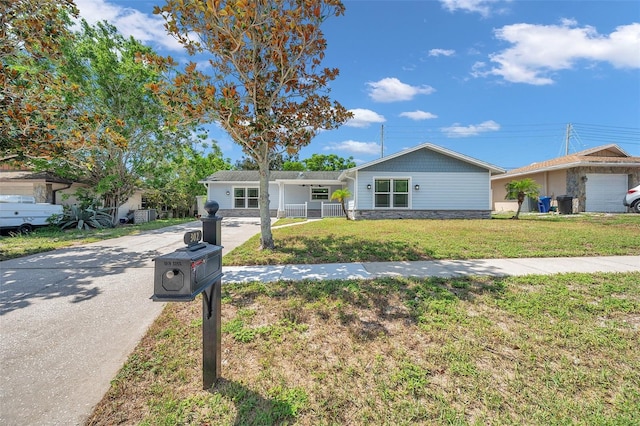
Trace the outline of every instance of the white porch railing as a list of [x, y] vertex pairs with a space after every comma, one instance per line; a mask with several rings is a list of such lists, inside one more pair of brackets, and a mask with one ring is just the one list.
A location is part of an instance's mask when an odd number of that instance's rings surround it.
[[285, 204], [285, 217], [290, 218], [307, 218], [307, 203], [302, 204]]
[[344, 215], [341, 204], [339, 203], [327, 203], [323, 202], [321, 206], [321, 218], [330, 217], [339, 217]]

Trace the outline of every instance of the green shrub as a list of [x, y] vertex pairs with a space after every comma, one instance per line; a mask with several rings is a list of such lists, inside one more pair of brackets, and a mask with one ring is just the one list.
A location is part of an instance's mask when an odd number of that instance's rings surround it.
[[61, 229], [75, 228], [80, 229], [87, 229], [96, 228], [100, 229], [105, 228], [112, 228], [113, 224], [112, 217], [108, 209], [96, 208], [92, 206], [86, 207], [81, 207], [74, 205], [64, 209], [64, 211], [60, 222]]

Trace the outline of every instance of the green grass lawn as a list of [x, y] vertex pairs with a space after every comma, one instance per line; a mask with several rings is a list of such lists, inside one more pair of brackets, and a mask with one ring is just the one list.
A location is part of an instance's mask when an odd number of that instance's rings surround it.
[[[570, 274], [524, 277], [406, 278], [259, 283], [223, 286], [222, 323], [222, 378], [213, 389], [202, 391], [201, 302], [169, 303], [129, 358], [87, 424], [196, 425], [264, 425], [281, 424], [322, 425], [543, 424], [636, 425], [640, 408], [640, 272], [621, 274]], [[257, 264], [514, 257], [618, 255], [640, 254], [640, 215], [530, 215], [520, 219], [351, 221], [330, 219], [273, 229], [277, 250], [259, 251], [257, 236], [223, 257], [224, 264]], [[139, 232], [140, 229], [89, 233], [46, 233], [2, 239], [2, 257], [53, 249], [46, 241], [60, 238], [62, 246]]]
[[201, 352], [201, 302], [170, 303], [123, 367], [88, 424], [195, 425], [261, 425], [284, 424], [317, 425], [511, 424], [526, 425], [637, 425], [640, 411], [640, 273], [622, 274], [576, 274], [503, 278], [473, 277], [454, 279], [387, 279], [235, 285], [223, 285], [222, 378], [211, 391], [202, 391]]
[[49, 227], [39, 228], [28, 234], [13, 234], [0, 236], [0, 261], [76, 245], [84, 244], [111, 238], [115, 238], [127, 235], [133, 235], [148, 230], [152, 230], [183, 223], [194, 221], [193, 217], [183, 219], [164, 219], [133, 225], [120, 226], [112, 228], [85, 230], [61, 230], [57, 227]]
[[623, 215], [525, 215], [519, 220], [500, 218], [489, 220], [376, 220], [348, 221], [343, 218], [325, 219], [292, 226], [272, 229], [277, 250], [259, 250], [259, 234], [223, 257], [225, 265], [284, 264], [421, 260], [438, 259], [461, 259], [572, 256], [622, 255], [640, 255], [640, 215], [627, 214]]

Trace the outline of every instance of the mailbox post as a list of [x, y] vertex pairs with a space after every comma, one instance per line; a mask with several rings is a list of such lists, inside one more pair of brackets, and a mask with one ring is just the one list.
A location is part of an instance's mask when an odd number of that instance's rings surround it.
[[186, 232], [184, 239], [186, 246], [171, 253], [154, 258], [155, 264], [153, 301], [193, 301], [198, 294], [202, 293], [202, 336], [203, 358], [203, 389], [210, 389], [221, 375], [221, 277], [222, 251], [220, 230], [222, 218], [215, 215], [219, 207], [217, 202], [211, 200], [204, 204], [209, 216], [201, 218], [203, 225], [203, 231]]
[[[214, 384], [220, 376], [221, 372], [221, 278], [218, 278], [208, 289], [204, 291], [202, 300], [203, 306], [202, 328], [203, 344], [203, 388], [208, 389]], [[221, 246], [221, 217], [215, 216], [219, 208], [219, 203], [209, 199], [203, 206], [209, 215], [201, 217], [203, 232], [203, 242], [217, 246]]]

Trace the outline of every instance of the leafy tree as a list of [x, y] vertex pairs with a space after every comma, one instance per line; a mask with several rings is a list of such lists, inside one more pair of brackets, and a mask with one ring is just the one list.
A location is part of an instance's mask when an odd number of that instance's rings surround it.
[[294, 160], [290, 160], [292, 161], [286, 161], [283, 165], [283, 170], [288, 171], [304, 171], [306, 170], [305, 166], [302, 162]]
[[340, 0], [240, 0], [236, 1], [212, 0], [194, 3], [181, 0], [167, 0], [163, 7], [156, 7], [155, 12], [165, 17], [167, 30], [183, 44], [190, 54], [210, 53], [211, 76], [197, 71], [193, 62], [174, 81], [175, 90], [169, 90], [170, 102], [187, 102], [189, 110], [205, 119], [216, 119], [248, 156], [257, 162], [260, 178], [259, 204], [261, 223], [261, 248], [274, 249], [269, 210], [269, 183], [270, 165], [274, 155], [280, 152], [293, 154], [309, 143], [318, 130], [335, 128], [349, 118], [349, 113], [337, 102], [332, 102], [325, 93], [329, 91], [328, 83], [338, 76], [338, 69], [320, 68], [327, 42], [319, 26], [331, 15], [338, 16], [344, 14], [344, 6]]
[[150, 206], [159, 210], [171, 210], [177, 216], [191, 215], [196, 195], [206, 195], [206, 188], [199, 182], [204, 180], [210, 175], [220, 170], [230, 170], [232, 167], [229, 160], [223, 158], [220, 148], [215, 143], [207, 154], [188, 146], [150, 169], [150, 174], [146, 180], [147, 188], [145, 195]]
[[513, 180], [506, 184], [505, 188], [507, 192], [505, 198], [510, 200], [517, 199], [518, 207], [516, 214], [512, 219], [519, 219], [519, 216], [523, 202], [527, 196], [533, 198], [538, 198], [540, 189], [540, 185], [530, 178], [525, 178], [521, 180]]
[[117, 32], [115, 27], [105, 22], [91, 26], [83, 20], [73, 43], [64, 48], [65, 63], [60, 70], [68, 80], [78, 87], [80, 94], [73, 99], [74, 110], [80, 114], [92, 118], [91, 125], [84, 135], [87, 142], [84, 146], [46, 163], [38, 163], [40, 168], [53, 169], [57, 174], [86, 183], [102, 197], [105, 207], [111, 208], [115, 217], [117, 207], [127, 200], [142, 183], [141, 179], [149, 169], [185, 143], [189, 143], [192, 128], [173, 125], [181, 121], [176, 113], [169, 111], [149, 87], [163, 79], [160, 68], [140, 58], [154, 54], [151, 49], [132, 38], [126, 38]]
[[310, 158], [303, 160], [306, 170], [313, 171], [339, 171], [348, 169], [357, 166], [353, 160], [353, 156], [346, 159], [334, 154], [325, 155], [321, 154], [313, 154]]
[[344, 213], [347, 220], [349, 220], [349, 217], [346, 209], [345, 202], [352, 195], [348, 189], [337, 189], [339, 190], [335, 190], [331, 196], [331, 199], [334, 200], [334, 199], [340, 202], [343, 212]]
[[[285, 164], [298, 161], [298, 157], [297, 154], [292, 155], [288, 155], [284, 153], [278, 153], [273, 155], [270, 161], [269, 168], [271, 171], [276, 170], [288, 170], [285, 168]], [[240, 170], [259, 170], [259, 167], [257, 163], [253, 158], [244, 156], [241, 159], [236, 161], [235, 165], [235, 169]]]
[[78, 89], [57, 70], [63, 55], [62, 48], [71, 36], [68, 26], [70, 17], [77, 16], [78, 12], [72, 0], [0, 0], [0, 161], [10, 159], [20, 161], [33, 157], [46, 158], [61, 156], [82, 142], [81, 134], [87, 119], [74, 113], [71, 101]]

